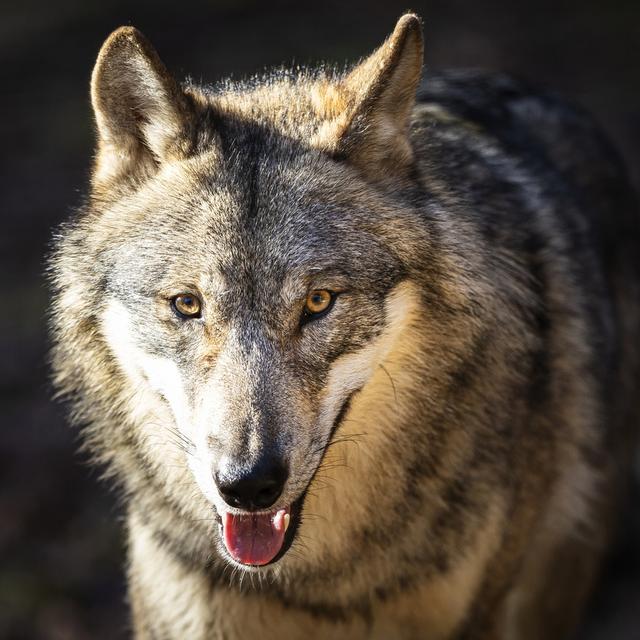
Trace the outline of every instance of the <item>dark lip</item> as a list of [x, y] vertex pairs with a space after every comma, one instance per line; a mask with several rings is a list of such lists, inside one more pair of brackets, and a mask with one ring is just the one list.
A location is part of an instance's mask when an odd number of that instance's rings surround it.
[[[360, 391], [360, 389], [356, 389], [347, 397], [337, 415], [325, 447], [317, 466], [306, 487], [298, 499], [293, 502], [290, 507], [290, 523], [288, 528], [281, 548], [274, 558], [267, 563], [259, 566], [249, 565], [243, 565], [234, 560], [229, 554], [223, 543], [224, 554], [231, 563], [245, 567], [251, 567], [255, 569], [267, 567], [277, 562], [288, 552], [294, 541], [300, 524], [302, 519], [301, 516], [302, 508], [310, 486], [318, 471], [321, 465], [329, 445], [347, 413], [354, 395]], [[222, 519], [216, 510], [216, 515], [220, 529], [221, 539], [223, 534], [222, 529]]]

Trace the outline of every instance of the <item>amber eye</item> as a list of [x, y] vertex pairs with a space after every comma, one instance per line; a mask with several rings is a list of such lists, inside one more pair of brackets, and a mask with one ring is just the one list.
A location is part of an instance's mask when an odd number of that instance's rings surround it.
[[184, 318], [196, 318], [201, 316], [201, 303], [197, 296], [187, 293], [180, 294], [172, 298], [172, 305], [174, 309], [178, 314], [180, 316]]
[[328, 310], [333, 302], [334, 296], [333, 292], [326, 290], [312, 290], [308, 295], [305, 302], [305, 314], [308, 316], [312, 316], [320, 314]]

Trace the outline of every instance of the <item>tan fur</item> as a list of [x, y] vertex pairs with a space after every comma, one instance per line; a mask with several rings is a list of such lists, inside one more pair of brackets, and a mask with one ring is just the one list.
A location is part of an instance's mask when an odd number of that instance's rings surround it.
[[[99, 139], [89, 202], [63, 234], [52, 262], [55, 381], [85, 429], [87, 445], [122, 489], [127, 506], [130, 592], [135, 638], [146, 640], [243, 638], [493, 640], [559, 640], [568, 638], [580, 616], [615, 526], [637, 420], [639, 269], [635, 256], [636, 210], [620, 172], [588, 121], [547, 97], [540, 98], [504, 78], [433, 76], [421, 87], [422, 43], [419, 18], [408, 13], [379, 49], [344, 74], [330, 69], [277, 74], [209, 90], [176, 84], [145, 37], [131, 27], [119, 29], [103, 44], [90, 85]], [[287, 463], [284, 484], [264, 514], [291, 508], [290, 547], [268, 565], [232, 559], [220, 533], [231, 505], [218, 486], [221, 460], [249, 466], [268, 455]], [[316, 289], [331, 291], [334, 304], [323, 317], [309, 317], [304, 300]], [[187, 320], [173, 306], [176, 294], [199, 296], [203, 313]], [[604, 245], [621, 227], [628, 231], [614, 248]], [[505, 113], [501, 122], [475, 114]]]
[[[145, 640], [152, 637], [144, 625], [157, 614], [162, 614], [168, 626], [163, 631], [169, 637], [202, 637], [208, 628], [214, 637], [260, 637], [269, 640], [316, 638], [330, 638], [349, 640], [385, 640], [392, 637], [402, 628], [402, 638], [424, 638], [424, 630], [429, 628], [429, 638], [435, 640], [450, 638], [463, 621], [475, 596], [487, 562], [494, 553], [500, 518], [497, 513], [488, 518], [486, 527], [478, 533], [478, 542], [465, 559], [448, 575], [414, 589], [376, 607], [368, 621], [358, 620], [346, 623], [320, 621], [312, 614], [283, 608], [278, 602], [260, 597], [236, 597], [223, 590], [212, 589], [204, 576], [188, 572], [154, 540], [149, 531], [134, 518], [130, 523], [131, 591], [136, 623], [136, 637]], [[154, 603], [151, 610], [143, 609], [142, 602]], [[248, 575], [245, 580], [250, 583], [254, 578]]]

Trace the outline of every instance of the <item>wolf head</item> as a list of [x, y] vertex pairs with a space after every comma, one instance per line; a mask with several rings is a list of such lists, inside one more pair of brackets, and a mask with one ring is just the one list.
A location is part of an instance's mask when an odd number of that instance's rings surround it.
[[[409, 139], [410, 115], [421, 72], [422, 42], [418, 17], [406, 14], [382, 47], [347, 73], [320, 71], [278, 75], [210, 90], [177, 85], [142, 34], [131, 28], [118, 29], [104, 44], [93, 73], [91, 91], [98, 132], [98, 147], [89, 205], [65, 233], [54, 263], [57, 385], [75, 398], [78, 418], [90, 422], [89, 440], [143, 509], [161, 494], [185, 522], [218, 522], [216, 545], [224, 556], [242, 566], [264, 565], [280, 558], [291, 544], [307, 492], [356, 397], [367, 395], [370, 408], [400, 393], [388, 373], [401, 336], [418, 324], [428, 286], [418, 293], [410, 276], [428, 265], [431, 239], [424, 231]], [[142, 489], [151, 487], [156, 498], [148, 498]], [[357, 431], [378, 426], [358, 424]], [[194, 525], [194, 538], [204, 525]]]

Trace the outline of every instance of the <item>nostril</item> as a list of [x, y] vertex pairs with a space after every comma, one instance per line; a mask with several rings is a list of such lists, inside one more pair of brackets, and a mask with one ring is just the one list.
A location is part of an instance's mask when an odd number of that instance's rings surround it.
[[223, 484], [218, 483], [218, 487], [221, 494], [226, 503], [233, 507], [240, 508], [242, 507], [242, 501], [241, 497], [238, 492], [235, 491], [234, 487]]
[[280, 494], [282, 488], [279, 484], [274, 482], [270, 484], [259, 490], [256, 496], [256, 504], [258, 505], [271, 506], [275, 501]]
[[251, 467], [241, 467], [229, 462], [222, 464], [215, 475], [216, 484], [221, 495], [227, 504], [233, 507], [249, 510], [256, 510], [269, 508], [274, 504], [282, 492], [287, 476], [287, 472], [283, 465], [266, 460], [260, 460]]

